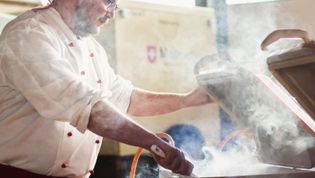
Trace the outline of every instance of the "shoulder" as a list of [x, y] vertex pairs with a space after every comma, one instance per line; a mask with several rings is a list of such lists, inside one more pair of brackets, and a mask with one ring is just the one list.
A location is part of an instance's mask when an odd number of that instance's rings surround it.
[[38, 17], [37, 13], [31, 10], [28, 11], [24, 13], [19, 16], [18, 16], [7, 24], [4, 28], [2, 32], [3, 35], [5, 35], [13, 31], [19, 30], [23, 30], [27, 27], [29, 26], [33, 26], [37, 24], [37, 25], [40, 23], [36, 22], [36, 20]]
[[18, 37], [20, 41], [21, 40], [25, 39], [29, 40], [29, 37], [38, 36], [49, 38], [44, 40], [53, 40], [52, 36], [56, 36], [53, 28], [46, 23], [38, 12], [31, 10], [30, 10], [17, 17], [7, 24], [4, 28], [1, 34], [1, 37], [9, 39], [13, 37]]
[[43, 19], [40, 14], [34, 11], [30, 10], [19, 16], [7, 24], [2, 32], [0, 40], [1, 48], [3, 47], [12, 49], [13, 51], [17, 50], [21, 48], [30, 48], [34, 47], [33, 50], [41, 46], [45, 45], [46, 47], [49, 46], [58, 50], [59, 42], [57, 33], [54, 28], [48, 25]]

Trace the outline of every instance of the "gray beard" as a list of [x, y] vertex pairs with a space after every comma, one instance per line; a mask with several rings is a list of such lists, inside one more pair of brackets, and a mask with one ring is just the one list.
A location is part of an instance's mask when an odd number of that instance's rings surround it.
[[91, 21], [87, 18], [89, 17], [88, 10], [89, 9], [87, 4], [86, 4], [82, 6], [79, 6], [76, 8], [74, 20], [74, 31], [77, 36], [81, 36], [82, 37], [92, 35], [97, 33], [98, 31], [96, 27], [89, 22]]

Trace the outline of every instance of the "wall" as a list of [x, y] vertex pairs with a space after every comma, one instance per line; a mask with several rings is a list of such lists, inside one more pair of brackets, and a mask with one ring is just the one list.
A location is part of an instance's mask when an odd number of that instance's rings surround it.
[[4, 14], [0, 12], [0, 35], [1, 33], [1, 32], [6, 24], [15, 17], [15, 16]]
[[[120, 5], [121, 10], [116, 15], [115, 21], [107, 27], [106, 25], [97, 39], [105, 47], [116, 70], [119, 74], [132, 81], [135, 86], [152, 91], [186, 93], [198, 86], [193, 72], [194, 70], [194, 64], [202, 57], [216, 52], [215, 35], [216, 35], [214, 18], [212, 9], [198, 8], [187, 8], [135, 2], [130, 3], [123, 1]], [[146, 128], [154, 132], [163, 132], [171, 126], [175, 124], [186, 123], [196, 126], [203, 132], [203, 136], [217, 140], [215, 133], [218, 133], [218, 107], [214, 104], [203, 107], [199, 107], [186, 109], [173, 113], [155, 117], [137, 118], [133, 118]], [[123, 155], [134, 154], [135, 148], [121, 144], [119, 146], [119, 154]], [[110, 152], [108, 147], [113, 144], [105, 141], [101, 154], [107, 154], [118, 153], [114, 149]]]

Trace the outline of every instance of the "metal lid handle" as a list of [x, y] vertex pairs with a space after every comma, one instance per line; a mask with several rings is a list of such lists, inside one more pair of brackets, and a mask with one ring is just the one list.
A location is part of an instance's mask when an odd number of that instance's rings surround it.
[[311, 43], [315, 43], [309, 37], [308, 33], [306, 31], [298, 29], [279, 29], [281, 30], [276, 30], [271, 33], [265, 38], [261, 44], [261, 48], [262, 50], [266, 50], [269, 45], [278, 40], [282, 38], [301, 38], [304, 42], [304, 46]]

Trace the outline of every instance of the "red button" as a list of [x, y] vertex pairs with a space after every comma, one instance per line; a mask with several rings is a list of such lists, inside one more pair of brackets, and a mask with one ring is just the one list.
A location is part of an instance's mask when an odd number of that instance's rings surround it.
[[74, 47], [74, 43], [72, 42], [68, 44], [70, 48], [71, 47]]
[[101, 84], [102, 82], [102, 80], [98, 80], [97, 83]]
[[66, 168], [67, 166], [64, 162], [61, 166], [62, 168]]
[[90, 57], [93, 58], [94, 57], [94, 53], [90, 53]]
[[85, 71], [81, 71], [81, 75], [85, 75]]
[[89, 172], [91, 175], [94, 174], [94, 170], [89, 170]]
[[101, 143], [99, 142], [101, 141], [97, 139], [95, 142], [97, 144]]
[[68, 132], [67, 135], [69, 137], [71, 137], [73, 135], [72, 132]]

